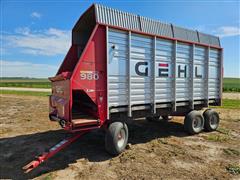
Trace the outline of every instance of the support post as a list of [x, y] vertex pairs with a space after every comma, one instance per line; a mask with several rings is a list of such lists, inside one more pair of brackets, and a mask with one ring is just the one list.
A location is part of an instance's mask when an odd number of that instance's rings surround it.
[[173, 90], [172, 88], [173, 92], [173, 105], [172, 107], [173, 111], [176, 111], [176, 87], [177, 73], [176, 73], [177, 71], [176, 66], [177, 68], [176, 62], [177, 64], [177, 40], [174, 41], [173, 57], [173, 88], [172, 86]]
[[108, 37], [108, 33], [109, 29], [107, 25], [106, 27], [106, 70], [107, 76], [106, 74], [107, 78], [106, 77], [107, 81], [107, 119], [109, 119], [109, 79], [108, 81], [109, 77], [109, 71], [108, 67], [109, 61], [109, 52]]
[[156, 114], [156, 77], [155, 73], [156, 59], [156, 36], [154, 36], [153, 43], [153, 54], [152, 69], [152, 85], [153, 89], [152, 94], [153, 113]]
[[223, 95], [222, 97], [223, 91], [223, 72], [224, 74], [223, 69], [223, 49], [221, 49], [220, 53], [221, 51], [220, 60], [220, 100], [219, 105], [222, 106], [222, 101]]
[[129, 31], [128, 36], [128, 102], [129, 100], [128, 105], [128, 116], [130, 117], [132, 116], [132, 112], [131, 105], [132, 105], [131, 100], [131, 31]]
[[195, 46], [193, 43], [191, 50], [191, 57], [190, 61], [191, 65], [190, 67], [191, 67], [190, 73], [191, 71], [190, 76], [190, 84], [191, 88], [190, 86], [191, 91], [190, 98], [190, 108], [193, 109], [194, 109], [194, 56], [195, 50]]
[[206, 60], [207, 58], [206, 67], [206, 73], [207, 71], [206, 75], [206, 79], [205, 83], [206, 81], [206, 87], [205, 85], [206, 90], [205, 88], [206, 92], [205, 99], [206, 103], [205, 101], [206, 105], [207, 108], [209, 105], [209, 68], [210, 54], [210, 47], [208, 47], [207, 50], [207, 56]]

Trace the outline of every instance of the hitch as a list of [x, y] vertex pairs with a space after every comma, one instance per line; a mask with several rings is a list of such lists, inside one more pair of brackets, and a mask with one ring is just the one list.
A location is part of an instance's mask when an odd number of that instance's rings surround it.
[[53, 146], [53, 147], [49, 149], [49, 151], [43, 153], [35, 158], [35, 160], [34, 160], [22, 168], [24, 171], [24, 173], [27, 173], [31, 171], [37, 167], [42, 163], [51, 157], [55, 155], [55, 154], [63, 149], [72, 143], [80, 137], [90, 131], [85, 131], [75, 134], [71, 137], [64, 139], [57, 144]]

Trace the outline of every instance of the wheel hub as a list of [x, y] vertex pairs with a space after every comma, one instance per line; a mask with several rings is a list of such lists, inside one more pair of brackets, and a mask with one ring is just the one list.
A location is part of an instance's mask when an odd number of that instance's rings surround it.
[[193, 127], [194, 129], [198, 129], [202, 127], [202, 123], [201, 118], [196, 117], [193, 121]]
[[214, 115], [212, 115], [210, 119], [210, 125], [213, 129], [217, 126], [218, 122], [218, 118]]
[[125, 133], [124, 129], [121, 129], [117, 136], [118, 140], [117, 145], [118, 143], [118, 147], [122, 147], [124, 143], [125, 139]]

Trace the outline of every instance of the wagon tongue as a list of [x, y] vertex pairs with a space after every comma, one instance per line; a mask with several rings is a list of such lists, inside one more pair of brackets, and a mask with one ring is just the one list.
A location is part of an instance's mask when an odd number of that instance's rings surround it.
[[24, 171], [24, 173], [27, 173], [31, 171], [37, 167], [42, 163], [51, 157], [55, 155], [55, 154], [63, 149], [72, 143], [76, 140], [83, 135], [89, 131], [87, 130], [79, 133], [77, 133], [72, 136], [68, 138], [64, 139], [57, 144], [52, 147], [46, 152], [43, 153], [35, 158], [35, 160], [34, 160], [22, 168]]

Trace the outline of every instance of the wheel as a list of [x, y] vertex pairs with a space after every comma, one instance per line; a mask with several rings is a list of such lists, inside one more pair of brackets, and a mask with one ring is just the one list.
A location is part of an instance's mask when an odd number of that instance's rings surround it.
[[105, 147], [106, 151], [112, 155], [117, 155], [124, 151], [128, 141], [128, 128], [126, 124], [127, 123], [121, 122], [114, 122], [110, 124], [107, 130], [105, 137]]
[[217, 129], [219, 125], [220, 121], [219, 115], [216, 111], [209, 109], [207, 109], [203, 114], [205, 120], [204, 127], [205, 130], [211, 132], [209, 131], [213, 131]]
[[195, 111], [192, 111], [185, 116], [184, 123], [184, 128], [188, 133], [193, 135], [194, 134], [200, 133], [204, 127], [204, 119], [200, 112], [193, 110]]
[[158, 121], [160, 117], [161, 116], [152, 116], [150, 117], [146, 117], [146, 120], [149, 121]]
[[172, 116], [164, 115], [166, 116], [161, 116], [164, 121], [168, 121], [172, 119]]

